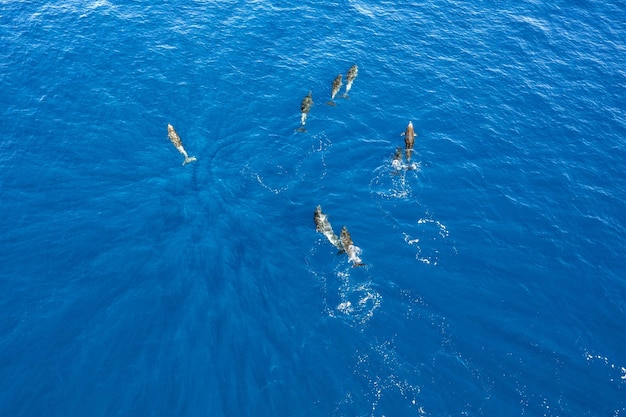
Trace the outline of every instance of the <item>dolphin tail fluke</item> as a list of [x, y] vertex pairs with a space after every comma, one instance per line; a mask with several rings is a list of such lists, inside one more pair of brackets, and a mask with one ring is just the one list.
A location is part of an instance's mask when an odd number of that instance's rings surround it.
[[196, 157], [192, 156], [193, 157], [186, 157], [183, 163], [183, 166], [189, 163], [197, 161]]
[[355, 263], [353, 264], [353, 268], [356, 267], [361, 267], [366, 266], [366, 264], [361, 262], [357, 263]]
[[337, 105], [332, 99], [330, 102], [329, 100], [326, 104], [330, 106], [335, 106]]

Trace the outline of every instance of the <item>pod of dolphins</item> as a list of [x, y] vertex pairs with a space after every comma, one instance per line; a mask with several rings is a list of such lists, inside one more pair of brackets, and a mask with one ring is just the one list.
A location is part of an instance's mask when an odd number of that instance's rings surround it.
[[[354, 243], [346, 226], [343, 226], [339, 237], [334, 232], [326, 214], [322, 212], [321, 206], [319, 204], [314, 211], [314, 220], [316, 227], [316, 231], [323, 234], [340, 252], [348, 255], [348, 260], [356, 267], [365, 265], [359, 257], [361, 250]], [[193, 162], [197, 160], [194, 156], [189, 157], [178, 134], [172, 125], [168, 123], [167, 127], [169, 140], [184, 157], [183, 165]], [[404, 140], [405, 144], [404, 155], [408, 164], [410, 163], [411, 157], [413, 150], [415, 138], [415, 134], [412, 122], [410, 120], [404, 132]], [[296, 131], [305, 132], [304, 127], [308, 115], [314, 103], [312, 97], [312, 93], [310, 90], [301, 103], [301, 113], [300, 128]], [[356, 64], [350, 67], [346, 75], [346, 84], [345, 91], [342, 97], [348, 98], [348, 94], [352, 87], [354, 81], [358, 74], [358, 67]], [[333, 81], [331, 88], [331, 99], [327, 104], [332, 106], [336, 106], [334, 100], [343, 85], [343, 78], [342, 74], [338, 74]], [[403, 159], [402, 147], [398, 146], [392, 160], [392, 166], [397, 169], [402, 169], [402, 157]], [[412, 169], [409, 164], [407, 169]]]
[[365, 265], [361, 260], [359, 256], [360, 250], [353, 242], [350, 234], [346, 226], [343, 226], [339, 238], [334, 232], [326, 214], [322, 212], [321, 206], [319, 204], [314, 211], [314, 221], [316, 225], [316, 231], [321, 233], [342, 253], [346, 253], [348, 256], [348, 260], [353, 263], [353, 267], [363, 266]]
[[[360, 258], [360, 249], [353, 242], [350, 234], [346, 226], [343, 226], [339, 238], [334, 232], [326, 214], [322, 212], [321, 206], [319, 204], [314, 211], [314, 220], [316, 227], [316, 231], [323, 234], [341, 253], [347, 253], [349, 261], [356, 267], [365, 265]], [[405, 168], [410, 170], [415, 166], [410, 164], [416, 136], [412, 122], [410, 120], [403, 134], [405, 143], [404, 152], [404, 156], [406, 159], [406, 165], [402, 164], [403, 156], [402, 147], [398, 146], [392, 160], [392, 166], [398, 170]], [[313, 103], [311, 90], [301, 103], [301, 125], [298, 131], [304, 132], [303, 127], [310, 110]], [[346, 85], [345, 92], [342, 97], [348, 98], [348, 93], [351, 89], [354, 81], [358, 74], [358, 65], [353, 65], [348, 71], [346, 77]], [[331, 99], [327, 104], [332, 106], [336, 106], [334, 100], [343, 85], [342, 80], [342, 74], [338, 74], [333, 81], [331, 88]]]

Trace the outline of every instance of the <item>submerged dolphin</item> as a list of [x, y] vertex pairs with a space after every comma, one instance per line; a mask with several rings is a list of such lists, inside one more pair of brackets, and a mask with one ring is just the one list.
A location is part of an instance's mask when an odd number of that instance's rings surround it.
[[353, 262], [353, 267], [363, 266], [365, 265], [361, 260], [358, 255], [360, 254], [360, 249], [356, 246], [354, 244], [348, 231], [346, 226], [343, 226], [341, 231], [340, 238], [341, 244], [343, 248], [348, 255], [349, 261]]
[[413, 125], [411, 121], [409, 121], [404, 134], [405, 146], [405, 150], [407, 162], [410, 162], [411, 156], [412, 150], [413, 152], [414, 141], [415, 135]]
[[398, 146], [394, 154], [392, 162], [392, 167], [396, 169], [397, 170], [401, 170], [402, 168], [402, 147]]
[[316, 231], [321, 233], [336, 247], [342, 251], [343, 247], [340, 240], [334, 232], [326, 214], [323, 213], [320, 205], [318, 205], [315, 210], [314, 215], [314, 221], [316, 225]]
[[185, 158], [183, 165], [185, 165], [188, 163], [198, 160], [194, 157], [189, 157], [183, 146], [182, 142], [179, 136], [172, 125], [168, 123], [168, 137], [172, 143], [176, 148]]
[[308, 95], [304, 97], [301, 103], [301, 126], [304, 126], [309, 112], [311, 107], [314, 103], [312, 99], [312, 93], [313, 92], [309, 91]]
[[346, 77], [346, 87], [345, 92], [343, 96], [348, 98], [348, 93], [350, 90], [354, 81], [358, 74], [358, 67], [355, 63], [348, 71]]
[[332, 85], [331, 94], [331, 100], [326, 104], [332, 105], [332, 106], [336, 105], [333, 101], [343, 84], [342, 83], [342, 74], [338, 74], [336, 78], [334, 80]]

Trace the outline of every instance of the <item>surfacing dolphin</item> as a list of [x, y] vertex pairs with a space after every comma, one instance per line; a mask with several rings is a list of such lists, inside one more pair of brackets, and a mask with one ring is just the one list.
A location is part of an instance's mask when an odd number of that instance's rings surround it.
[[304, 97], [301, 103], [301, 125], [299, 129], [297, 130], [301, 131], [305, 131], [304, 128], [308, 114], [310, 111], [311, 107], [314, 103], [312, 99], [312, 93], [313, 92], [309, 91], [308, 95]]
[[407, 162], [410, 162], [411, 156], [412, 150], [413, 152], [415, 134], [413, 126], [412, 121], [409, 121], [404, 134], [405, 147], [405, 151]]
[[348, 71], [346, 77], [346, 88], [343, 97], [348, 98], [348, 94], [351, 88], [354, 81], [358, 74], [358, 67], [355, 63]]
[[326, 214], [323, 213], [320, 205], [318, 205], [315, 210], [314, 215], [314, 221], [316, 225], [316, 231], [322, 233], [336, 248], [343, 252], [343, 247], [341, 241], [334, 232]]
[[341, 244], [348, 256], [349, 261], [353, 262], [353, 267], [357, 267], [366, 265], [362, 261], [358, 255], [360, 254], [360, 248], [355, 246], [348, 231], [346, 226], [343, 226], [341, 231], [340, 238]]
[[176, 148], [185, 158], [183, 164], [184, 166], [188, 163], [193, 162], [197, 160], [194, 156], [189, 157], [186, 151], [183, 146], [182, 142], [179, 136], [172, 125], [168, 123], [168, 137], [172, 143]]
[[341, 88], [343, 84], [342, 83], [342, 74], [338, 74], [334, 80], [332, 85], [331, 94], [331, 101], [327, 102], [327, 104], [332, 106], [336, 106], [336, 103], [333, 101]]

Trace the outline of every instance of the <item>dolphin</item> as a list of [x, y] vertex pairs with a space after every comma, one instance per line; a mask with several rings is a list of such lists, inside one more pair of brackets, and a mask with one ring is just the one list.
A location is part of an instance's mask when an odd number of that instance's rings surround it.
[[341, 241], [334, 232], [326, 214], [323, 213], [320, 205], [318, 205], [315, 210], [314, 215], [314, 221], [316, 225], [316, 231], [321, 233], [336, 247], [341, 251], [343, 251], [343, 247]]
[[411, 121], [409, 121], [409, 122], [404, 133], [405, 146], [405, 150], [407, 162], [410, 162], [411, 156], [412, 150], [413, 152], [415, 134], [414, 131], [413, 125]]
[[334, 80], [332, 85], [331, 96], [331, 100], [327, 104], [334, 106], [337, 105], [332, 101], [335, 97], [341, 88], [342, 84], [342, 74], [338, 74]]
[[402, 168], [402, 147], [398, 146], [394, 154], [392, 162], [392, 167], [396, 169], [397, 170], [401, 170]]
[[353, 262], [353, 267], [363, 266], [365, 265], [361, 260], [358, 255], [360, 254], [360, 249], [356, 246], [354, 244], [348, 231], [346, 226], [343, 226], [340, 236], [341, 246], [342, 244], [343, 248], [348, 255], [349, 261]]
[[304, 126], [309, 112], [311, 107], [314, 103], [312, 99], [312, 93], [313, 92], [309, 91], [308, 95], [304, 97], [301, 103], [301, 126]]
[[354, 81], [358, 74], [358, 67], [355, 63], [348, 71], [346, 77], [346, 88], [343, 97], [348, 97], [348, 93], [350, 90]]
[[176, 148], [185, 158], [183, 164], [184, 166], [188, 163], [193, 162], [197, 160], [194, 156], [189, 157], [183, 146], [182, 142], [179, 136], [172, 125], [168, 123], [168, 137], [172, 143]]

